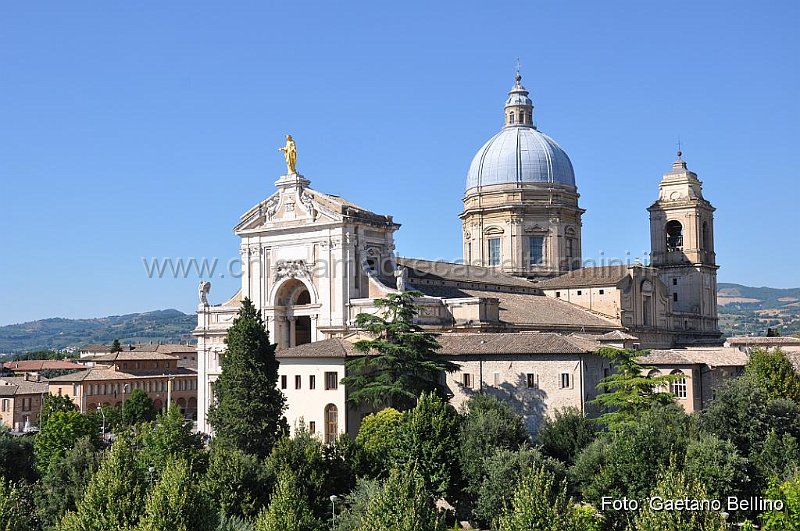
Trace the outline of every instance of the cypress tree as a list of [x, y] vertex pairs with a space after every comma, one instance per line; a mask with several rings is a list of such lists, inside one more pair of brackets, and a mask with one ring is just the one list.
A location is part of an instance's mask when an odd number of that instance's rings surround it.
[[285, 397], [277, 387], [278, 371], [279, 364], [275, 356], [275, 345], [270, 343], [269, 336], [261, 317], [250, 300], [246, 298], [226, 337], [227, 348], [221, 360], [222, 372], [213, 387], [215, 402], [209, 409], [209, 421], [219, 442], [263, 458], [267, 457], [276, 441], [288, 431], [288, 425], [283, 414], [286, 408]]

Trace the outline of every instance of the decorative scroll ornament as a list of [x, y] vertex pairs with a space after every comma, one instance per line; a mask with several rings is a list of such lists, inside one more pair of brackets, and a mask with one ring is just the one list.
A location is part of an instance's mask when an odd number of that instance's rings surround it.
[[304, 260], [278, 260], [274, 268], [275, 270], [274, 280], [277, 281], [283, 278], [295, 278], [299, 276], [303, 276], [310, 277], [313, 268], [311, 264], [307, 264]]

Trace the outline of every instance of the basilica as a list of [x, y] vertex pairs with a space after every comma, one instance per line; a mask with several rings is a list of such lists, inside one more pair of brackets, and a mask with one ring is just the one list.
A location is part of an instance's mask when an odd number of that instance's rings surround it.
[[461, 368], [444, 379], [456, 408], [476, 392], [490, 392], [502, 397], [522, 413], [530, 430], [559, 407], [575, 407], [592, 414], [591, 401], [597, 394], [597, 383], [611, 371], [608, 361], [594, 353], [603, 345], [650, 350], [646, 362], [656, 371], [683, 375], [670, 389], [689, 412], [703, 407], [718, 382], [741, 371], [743, 356], [719, 346], [714, 243], [714, 208], [703, 195], [701, 182], [680, 154], [659, 182], [653, 178], [654, 203], [648, 207], [651, 231], [651, 264], [612, 263], [601, 267], [585, 267], [582, 258], [582, 215], [576, 177], [570, 158], [558, 144], [534, 125], [534, 107], [519, 72], [503, 106], [503, 127], [479, 149], [469, 166], [463, 198], [462, 224], [463, 260], [454, 263], [401, 257], [394, 245], [394, 233], [401, 227], [390, 215], [374, 213], [339, 196], [318, 192], [296, 168], [296, 147], [290, 135], [284, 148], [288, 172], [276, 180], [274, 192], [243, 214], [233, 231], [240, 237], [243, 270], [241, 290], [221, 304], [209, 304], [207, 283], [203, 284], [195, 334], [198, 341], [198, 428], [211, 433], [206, 417], [214, 381], [219, 374], [226, 332], [246, 296], [257, 306], [276, 345], [280, 366], [279, 386], [288, 398], [287, 420], [295, 427], [300, 421], [326, 441], [343, 432], [355, 434], [363, 413], [350, 408], [342, 381], [347, 357], [355, 355], [352, 343], [361, 337], [353, 322], [360, 312], [377, 312], [374, 300], [404, 290], [420, 291], [418, 324], [440, 334], [441, 353], [451, 357]]

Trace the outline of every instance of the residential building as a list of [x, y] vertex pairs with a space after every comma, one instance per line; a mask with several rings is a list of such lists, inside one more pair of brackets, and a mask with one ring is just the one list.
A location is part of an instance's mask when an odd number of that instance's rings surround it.
[[156, 352], [136, 351], [123, 351], [94, 357], [92, 361], [94, 366], [86, 370], [72, 374], [54, 377], [48, 381], [50, 394], [69, 396], [81, 412], [93, 411], [100, 406], [116, 407], [121, 405], [136, 388], [142, 390], [152, 399], [157, 410], [163, 410], [171, 402], [176, 404], [187, 417], [195, 419], [197, 412], [197, 371], [179, 365], [179, 358], [173, 355]]
[[43, 395], [48, 392], [48, 383], [37, 376], [27, 374], [20, 377], [0, 377], [0, 419], [5, 426], [14, 431], [19, 432], [30, 431], [38, 426], [42, 403]]

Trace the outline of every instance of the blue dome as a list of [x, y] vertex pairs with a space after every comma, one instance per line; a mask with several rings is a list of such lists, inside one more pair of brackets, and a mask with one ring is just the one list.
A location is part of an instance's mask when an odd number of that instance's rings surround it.
[[466, 186], [467, 190], [475, 187], [500, 184], [527, 183], [553, 183], [575, 187], [574, 171], [569, 157], [553, 139], [531, 127], [517, 125], [506, 127], [488, 141], [478, 152], [473, 159], [469, 169]]

